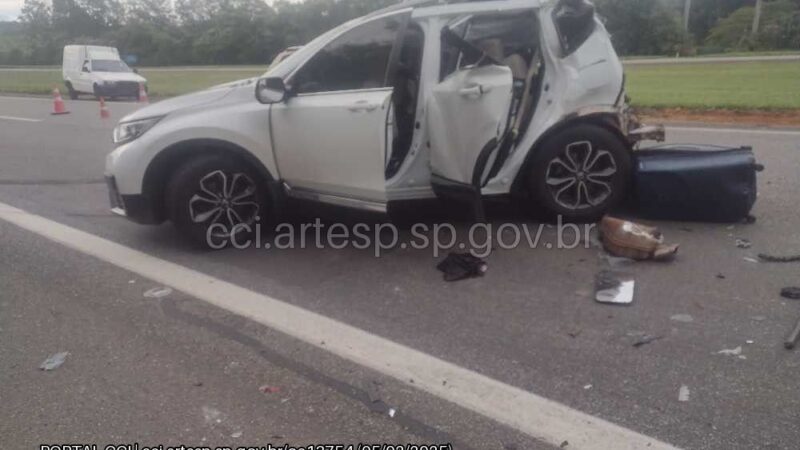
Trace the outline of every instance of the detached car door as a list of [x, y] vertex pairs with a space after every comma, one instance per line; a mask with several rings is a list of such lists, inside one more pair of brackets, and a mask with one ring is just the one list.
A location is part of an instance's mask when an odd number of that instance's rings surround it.
[[281, 177], [290, 187], [295, 194], [319, 194], [318, 199], [323, 200], [334, 198], [354, 200], [351, 206], [359, 206], [358, 201], [373, 205], [386, 203], [385, 173], [387, 137], [387, 119], [390, 114], [392, 91], [388, 75], [391, 57], [401, 31], [409, 16], [407, 12], [374, 19], [350, 29], [329, 43], [297, 70], [286, 82], [292, 95], [285, 103], [272, 105], [271, 120], [276, 157]]

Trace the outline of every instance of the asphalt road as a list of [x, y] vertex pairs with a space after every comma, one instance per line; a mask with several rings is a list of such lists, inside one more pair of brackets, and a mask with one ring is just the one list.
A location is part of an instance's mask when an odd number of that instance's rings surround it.
[[[70, 248], [7, 221], [27, 214], [0, 210], [0, 366], [0, 449], [36, 448], [43, 443], [118, 443], [208, 445], [265, 445], [269, 442], [303, 444], [339, 442], [452, 443], [459, 449], [533, 449], [554, 447], [586, 448], [586, 430], [599, 430], [588, 422], [569, 429], [554, 429], [561, 406], [569, 417], [593, 417], [618, 425], [634, 436], [646, 436], [686, 449], [796, 449], [800, 434], [796, 411], [800, 410], [800, 354], [782, 349], [783, 336], [800, 316], [800, 303], [779, 298], [780, 287], [800, 284], [797, 265], [752, 263], [743, 259], [761, 252], [800, 253], [800, 218], [794, 206], [800, 192], [800, 131], [685, 127], [669, 130], [670, 141], [752, 146], [767, 170], [760, 176], [755, 225], [734, 225], [658, 222], [668, 241], [682, 244], [677, 260], [667, 264], [639, 263], [621, 268], [636, 278], [636, 299], [630, 307], [601, 306], [589, 298], [595, 273], [606, 266], [595, 248], [497, 250], [487, 258], [489, 269], [485, 277], [451, 284], [443, 282], [430, 250], [397, 249], [376, 259], [370, 250], [326, 249], [198, 251], [188, 246], [170, 226], [142, 227], [111, 216], [101, 178], [114, 121], [136, 104], [110, 103], [113, 120], [102, 121], [95, 102], [70, 102], [71, 115], [50, 117], [48, 100], [0, 97], [0, 202], [39, 216], [88, 233], [193, 271], [262, 296], [264, 303], [245, 318], [223, 307], [238, 299], [218, 298], [217, 306], [209, 305], [209, 295], [186, 288], [186, 281], [175, 277], [174, 291], [161, 299], [144, 297], [146, 290], [168, 285], [169, 273], [143, 277], [135, 260], [125, 266], [126, 253], [97, 258], [77, 244]], [[398, 344], [421, 355], [459, 367], [458, 377], [434, 390], [425, 378], [432, 367], [421, 367], [405, 380], [380, 364], [392, 355], [371, 354], [363, 363], [354, 363], [347, 350], [337, 351], [338, 337], [319, 343], [302, 339], [305, 323], [281, 324], [281, 317], [269, 317], [272, 298], [313, 313], [313, 320], [332, 319], [373, 339]], [[513, 389], [557, 402], [535, 411], [523, 410], [511, 399], [492, 395]], [[292, 221], [344, 215], [350, 220], [380, 220], [305, 205]], [[473, 388], [495, 412], [477, 413], [461, 401]], [[37, 369], [47, 357], [62, 350], [70, 353], [62, 367], [48, 373]], [[497, 206], [492, 220], [539, 225]], [[540, 427], [510, 424], [504, 417], [543, 417]], [[644, 334], [662, 337], [638, 348], [631, 345]], [[544, 227], [543, 241], [556, 243], [555, 228]], [[411, 220], [441, 219], [441, 214], [422, 212]], [[736, 237], [752, 240], [751, 249], [736, 248]], [[688, 402], [678, 400], [683, 385], [689, 390]], [[742, 347], [738, 356], [718, 352]], [[465, 379], [477, 380], [473, 386], [457, 383]]]

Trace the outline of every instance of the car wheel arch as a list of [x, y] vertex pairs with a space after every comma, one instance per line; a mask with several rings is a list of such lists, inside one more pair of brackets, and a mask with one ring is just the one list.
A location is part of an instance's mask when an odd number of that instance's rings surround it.
[[142, 184], [142, 193], [152, 204], [154, 212], [160, 221], [166, 220], [166, 210], [165, 197], [166, 187], [172, 175], [188, 158], [210, 154], [225, 154], [238, 159], [255, 169], [259, 174], [263, 176], [267, 183], [273, 183], [275, 179], [267, 167], [250, 151], [236, 144], [227, 141], [215, 139], [192, 139], [175, 143], [160, 151], [150, 162], [145, 171]]
[[593, 125], [605, 129], [613, 134], [630, 149], [629, 141], [623, 133], [619, 115], [615, 112], [599, 112], [580, 116], [572, 115], [565, 118], [551, 127], [536, 140], [528, 152], [522, 165], [521, 165], [512, 185], [511, 192], [514, 196], [523, 197], [527, 196], [526, 179], [529, 175], [531, 166], [535, 161], [538, 151], [549, 139], [570, 128], [580, 125]]

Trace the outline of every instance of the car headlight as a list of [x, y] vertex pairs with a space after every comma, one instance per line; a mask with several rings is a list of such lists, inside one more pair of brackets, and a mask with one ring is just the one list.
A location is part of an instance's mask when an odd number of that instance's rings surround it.
[[163, 117], [156, 117], [120, 123], [113, 130], [113, 140], [115, 144], [121, 144], [132, 141], [138, 138], [155, 125]]

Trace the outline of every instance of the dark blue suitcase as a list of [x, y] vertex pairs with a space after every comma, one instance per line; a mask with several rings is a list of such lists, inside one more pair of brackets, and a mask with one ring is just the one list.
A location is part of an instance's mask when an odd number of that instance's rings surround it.
[[643, 217], [652, 219], [721, 222], [736, 222], [747, 218], [756, 200], [757, 192], [756, 173], [764, 168], [757, 163], [751, 147], [729, 148], [705, 145], [664, 145], [640, 150], [635, 153], [634, 186], [634, 195], [638, 210]]

